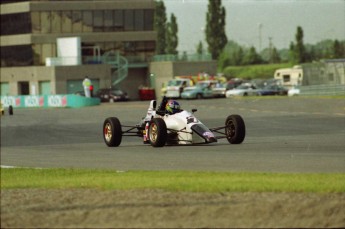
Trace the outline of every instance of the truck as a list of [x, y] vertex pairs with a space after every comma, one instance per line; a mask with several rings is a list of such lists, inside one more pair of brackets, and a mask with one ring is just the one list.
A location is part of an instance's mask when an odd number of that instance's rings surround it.
[[303, 70], [301, 66], [297, 65], [291, 68], [287, 68], [277, 69], [274, 74], [274, 79], [279, 80], [282, 85], [288, 88], [291, 88], [295, 86], [299, 86], [302, 84], [303, 76]]

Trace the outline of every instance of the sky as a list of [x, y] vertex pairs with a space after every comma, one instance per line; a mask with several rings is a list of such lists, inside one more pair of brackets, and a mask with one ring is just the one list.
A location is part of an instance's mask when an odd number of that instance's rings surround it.
[[[228, 39], [248, 47], [254, 46], [258, 52], [265, 48], [269, 47], [269, 38], [277, 49], [288, 48], [291, 41], [295, 41], [295, 36], [298, 26], [302, 27], [304, 34], [304, 44], [315, 44], [321, 40], [332, 39], [345, 40], [345, 0], [222, 0], [222, 4], [225, 8], [226, 12], [226, 32]], [[207, 46], [205, 39], [206, 14], [207, 10], [208, 0], [163, 0], [166, 7], [168, 21], [172, 12], [176, 16], [179, 30], [178, 35], [179, 41], [178, 50], [181, 54], [184, 50], [190, 53], [194, 53], [199, 42], [202, 41], [205, 49]]]

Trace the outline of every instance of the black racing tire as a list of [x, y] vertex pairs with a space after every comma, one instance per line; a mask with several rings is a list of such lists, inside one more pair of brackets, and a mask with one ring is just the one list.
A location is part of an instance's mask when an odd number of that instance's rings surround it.
[[196, 95], [196, 99], [203, 99], [203, 98], [202, 94], [199, 93]]
[[149, 122], [148, 134], [150, 142], [153, 147], [162, 147], [166, 144], [167, 140], [167, 128], [164, 120], [160, 118], [154, 118]]
[[245, 124], [244, 121], [240, 115], [229, 115], [226, 120], [225, 123], [225, 131], [228, 142], [232, 144], [241, 144], [244, 140], [246, 132]]
[[117, 147], [121, 144], [122, 138], [122, 128], [119, 119], [115, 117], [109, 117], [104, 121], [103, 128], [103, 138], [105, 142], [108, 147]]
[[13, 115], [13, 106], [11, 104], [8, 109], [9, 115]]

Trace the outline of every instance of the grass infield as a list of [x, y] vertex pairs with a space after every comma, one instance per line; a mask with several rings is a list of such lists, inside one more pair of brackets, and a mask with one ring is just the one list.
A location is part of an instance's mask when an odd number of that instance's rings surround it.
[[1, 168], [1, 189], [40, 188], [54, 189], [59, 188], [63, 189], [86, 188], [91, 188], [109, 190], [153, 189], [159, 189], [169, 191], [198, 192], [305, 192], [328, 193], [341, 193], [345, 192], [345, 174], [339, 174], [329, 173], [325, 174], [261, 173], [223, 172], [205, 172], [183, 171], [124, 171], [104, 170], [82, 169], [42, 169], [20, 168]]

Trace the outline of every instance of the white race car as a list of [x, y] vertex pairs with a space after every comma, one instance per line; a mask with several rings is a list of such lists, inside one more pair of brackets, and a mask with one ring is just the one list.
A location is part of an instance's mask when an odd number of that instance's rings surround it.
[[224, 126], [213, 128], [208, 128], [193, 115], [198, 109], [192, 109], [192, 112], [181, 110], [174, 114], [167, 114], [164, 108], [168, 100], [164, 97], [158, 109], [156, 109], [156, 100], [151, 100], [146, 116], [136, 126], [130, 126], [122, 125], [117, 117], [110, 117], [105, 120], [103, 126], [103, 137], [107, 146], [112, 147], [116, 147], [120, 145], [122, 140], [122, 136], [133, 136], [142, 137], [144, 144], [150, 144], [154, 147], [162, 147], [166, 145], [200, 144], [205, 144], [217, 142], [218, 139], [226, 138], [230, 144], [241, 144], [245, 137], [245, 125], [241, 115], [230, 115], [226, 118]]

